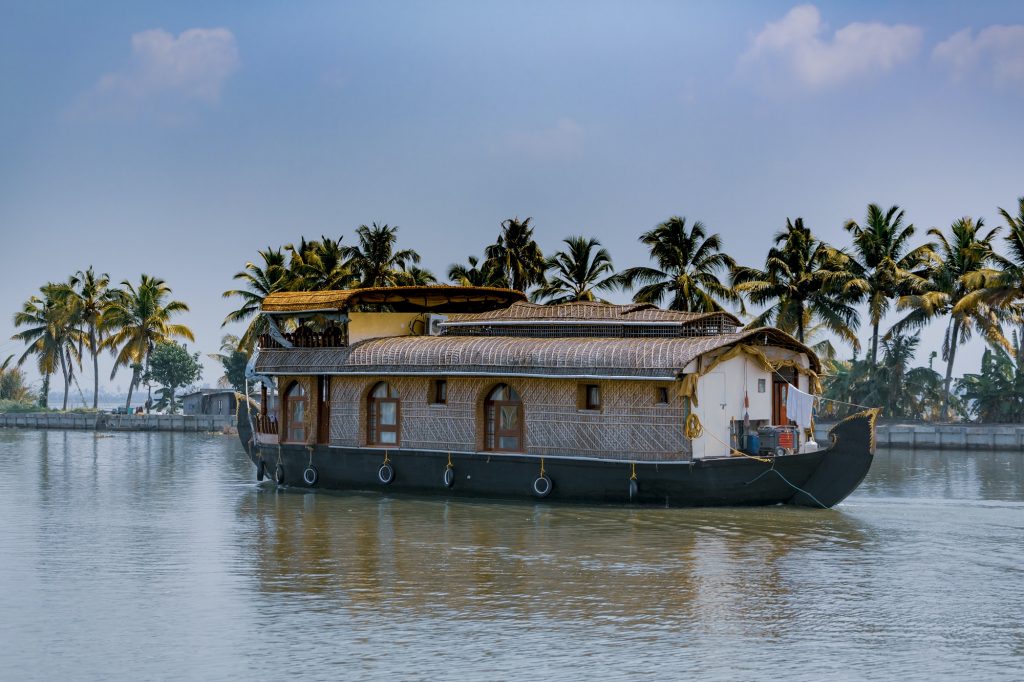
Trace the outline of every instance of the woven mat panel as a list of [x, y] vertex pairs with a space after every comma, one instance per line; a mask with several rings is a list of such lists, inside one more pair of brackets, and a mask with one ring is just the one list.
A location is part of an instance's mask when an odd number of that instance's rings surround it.
[[[526, 446], [528, 453], [542, 455], [576, 455], [641, 460], [688, 459], [691, 448], [683, 433], [685, 414], [683, 401], [670, 390], [670, 405], [656, 405], [656, 385], [649, 382], [601, 382], [603, 409], [599, 412], [579, 411], [576, 406], [579, 382], [566, 380], [508, 379], [508, 383], [520, 394], [524, 404]], [[401, 448], [473, 451], [483, 448], [482, 403], [488, 392], [501, 379], [452, 377], [448, 379], [448, 402], [444, 405], [431, 405], [432, 382], [426, 377], [389, 377], [388, 381], [398, 393], [401, 403]], [[378, 379], [368, 377], [334, 377], [332, 383], [331, 444], [346, 446], [366, 445], [367, 395]]]

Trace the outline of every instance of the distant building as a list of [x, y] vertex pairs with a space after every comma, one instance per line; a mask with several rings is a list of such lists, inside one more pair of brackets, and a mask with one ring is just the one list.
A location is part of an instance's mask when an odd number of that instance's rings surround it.
[[233, 389], [203, 389], [186, 395], [181, 398], [182, 402], [184, 415], [232, 415], [236, 413], [237, 400]]

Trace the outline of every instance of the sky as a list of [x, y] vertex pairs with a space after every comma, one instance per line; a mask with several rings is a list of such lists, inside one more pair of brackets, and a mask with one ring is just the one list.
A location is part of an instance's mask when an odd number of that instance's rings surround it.
[[[504, 218], [530, 216], [546, 253], [572, 233], [596, 237], [609, 249], [618, 269], [649, 262], [637, 235], [673, 214], [704, 222], [741, 264], [761, 265], [774, 233], [798, 215], [825, 241], [846, 246], [845, 220], [862, 220], [868, 203], [901, 206], [920, 234], [968, 215], [999, 226], [997, 207], [1013, 209], [1024, 190], [1024, 5], [1019, 2], [408, 2], [0, 2], [0, 358], [22, 351], [10, 317], [39, 286], [92, 265], [118, 282], [145, 273], [162, 277], [192, 310], [180, 319], [196, 332], [195, 351], [216, 353], [232, 303], [220, 295], [258, 249], [328, 234], [352, 244], [355, 227], [375, 221], [398, 225], [401, 245], [416, 249], [438, 276], [494, 240]], [[977, 370], [984, 344], [975, 339], [959, 354], [955, 373]], [[917, 359], [940, 349], [943, 324], [923, 331]], [[103, 358], [100, 382], [110, 390], [127, 389], [127, 371], [109, 381], [110, 359]], [[207, 359], [203, 382], [214, 384], [221, 372]]]

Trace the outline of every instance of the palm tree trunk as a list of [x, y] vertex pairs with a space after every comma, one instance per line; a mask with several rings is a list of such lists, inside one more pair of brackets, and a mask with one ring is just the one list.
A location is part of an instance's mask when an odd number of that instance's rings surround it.
[[65, 356], [62, 350], [60, 357], [62, 374], [64, 382], [63, 400], [62, 411], [67, 411], [67, 406], [69, 387], [69, 373]]
[[43, 378], [43, 382], [39, 402], [41, 407], [48, 410], [48, 398], [50, 382], [50, 373], [46, 373]]
[[804, 343], [804, 327], [803, 308], [801, 305], [798, 317], [798, 340], [801, 344]]
[[90, 348], [93, 360], [94, 378], [94, 393], [93, 408], [94, 410], [98, 409], [98, 354], [95, 324], [90, 327]]
[[947, 361], [947, 367], [944, 382], [944, 388], [940, 419], [944, 422], [948, 422], [949, 395], [954, 361], [957, 347], [960, 328], [960, 322], [958, 319], [954, 321], [949, 343], [949, 353]]
[[[151, 383], [147, 378], [147, 400], [145, 406], [145, 412], [149, 416], [152, 402], [152, 392]], [[149, 376], [149, 351], [147, 351], [145, 362], [145, 367], [144, 376]]]
[[126, 402], [126, 410], [130, 410], [133, 391], [137, 382], [138, 370], [133, 366], [133, 371], [132, 378], [130, 382], [129, 389]]
[[873, 322], [872, 342], [871, 363], [873, 366], [877, 365], [877, 353], [879, 338], [879, 328], [880, 320], [876, 319]]

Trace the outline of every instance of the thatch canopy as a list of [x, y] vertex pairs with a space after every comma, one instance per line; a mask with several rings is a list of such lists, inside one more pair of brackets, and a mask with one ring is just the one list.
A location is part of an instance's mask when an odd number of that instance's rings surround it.
[[547, 377], [554, 376], [577, 377], [583, 376], [660, 379], [675, 379], [693, 359], [706, 353], [742, 342], [786, 348], [807, 354], [814, 370], [818, 371], [818, 360], [810, 350], [785, 333], [771, 327], [715, 336], [672, 338], [573, 338], [543, 339], [512, 337], [473, 337], [441, 336], [393, 337], [369, 340], [347, 348], [323, 349], [270, 349], [260, 352], [256, 371], [268, 374], [305, 374], [454, 375], [467, 374], [495, 376], [510, 375]]
[[277, 292], [269, 294], [263, 301], [262, 310], [268, 313], [330, 312], [347, 310], [360, 306], [388, 305], [391, 310], [403, 312], [432, 311], [439, 312], [458, 311], [489, 311], [527, 300], [523, 293], [508, 289], [485, 287], [472, 287], [434, 285], [430, 286], [381, 287], [334, 291], [298, 292]]

